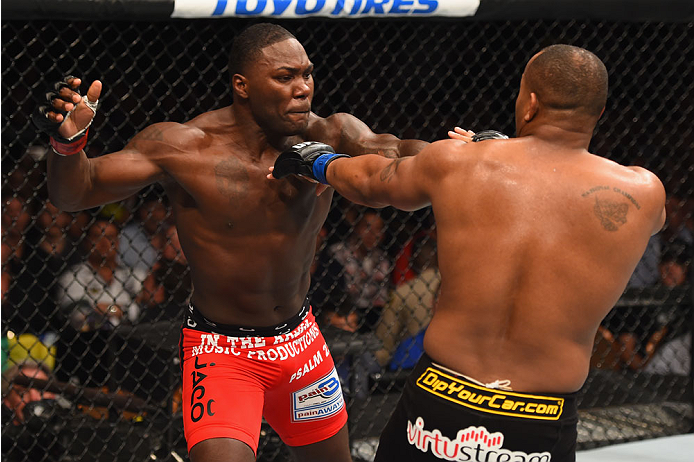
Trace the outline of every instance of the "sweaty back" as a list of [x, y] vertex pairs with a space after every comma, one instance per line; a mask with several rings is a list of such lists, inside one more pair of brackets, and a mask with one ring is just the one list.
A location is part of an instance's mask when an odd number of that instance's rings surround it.
[[[643, 179], [634, 171], [581, 150], [563, 152], [555, 145], [526, 137], [517, 139], [487, 141], [485, 149], [474, 147], [477, 160], [452, 172], [436, 187], [432, 201], [439, 237], [439, 261], [442, 277], [441, 296], [435, 318], [428, 331], [425, 347], [434, 360], [479, 380], [511, 379], [513, 388], [524, 391], [571, 392], [579, 388], [585, 379], [593, 337], [599, 323], [619, 297], [645, 248], [653, 227], [653, 200], [645, 190]], [[549, 386], [542, 377], [542, 371], [558, 376]]]

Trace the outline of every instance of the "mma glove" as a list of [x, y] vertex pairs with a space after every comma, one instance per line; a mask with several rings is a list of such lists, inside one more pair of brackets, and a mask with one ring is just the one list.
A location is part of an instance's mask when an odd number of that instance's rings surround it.
[[508, 136], [498, 131], [494, 130], [484, 130], [474, 134], [471, 138], [472, 142], [477, 142], [492, 139], [508, 139]]
[[[88, 130], [96, 114], [98, 101], [91, 102], [85, 96], [81, 101], [93, 112], [92, 117], [86, 126], [70, 137], [66, 138], [59, 134], [59, 128], [69, 119], [71, 115], [80, 103], [73, 103], [75, 108], [69, 112], [57, 109], [53, 105], [53, 100], [57, 99], [61, 99], [60, 92], [63, 88], [67, 88], [80, 94], [78, 90], [71, 88], [67, 81], [75, 77], [67, 76], [64, 80], [55, 83], [52, 90], [45, 94], [48, 104], [38, 106], [31, 115], [32, 120], [39, 131], [47, 133], [50, 137], [50, 143], [54, 151], [61, 156], [66, 156], [79, 153], [85, 146], [87, 141]], [[48, 117], [49, 111], [63, 115], [63, 122], [53, 122]]]
[[327, 185], [326, 173], [328, 165], [334, 160], [341, 157], [351, 157], [345, 154], [336, 154], [333, 148], [327, 144], [311, 141], [307, 141], [295, 145], [280, 154], [275, 162], [272, 174], [274, 178], [281, 179], [291, 174], [304, 176]]

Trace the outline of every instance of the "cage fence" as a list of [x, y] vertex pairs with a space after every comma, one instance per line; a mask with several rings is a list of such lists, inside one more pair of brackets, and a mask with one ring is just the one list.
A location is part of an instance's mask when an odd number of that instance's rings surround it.
[[[14, 461], [71, 460], [183, 460], [186, 452], [182, 429], [178, 340], [182, 311], [192, 286], [163, 189], [152, 185], [126, 201], [78, 213], [62, 213], [47, 201], [46, 164], [47, 140], [37, 134], [28, 117], [51, 83], [69, 74], [103, 82], [104, 90], [87, 151], [92, 157], [121, 149], [140, 129], [160, 121], [184, 122], [201, 113], [231, 104], [230, 87], [226, 70], [230, 41], [250, 21], [237, 19], [150, 22], [2, 21], [2, 227], [3, 457]], [[668, 193], [668, 221], [665, 229], [653, 238], [624, 295], [603, 322], [596, 338], [589, 376], [580, 397], [579, 449], [692, 431], [692, 255], [694, 168], [694, 93], [692, 89], [694, 46], [692, 24], [634, 23], [576, 20], [526, 20], [522, 21], [378, 20], [342, 21], [308, 20], [282, 23], [302, 41], [316, 66], [314, 112], [322, 116], [341, 111], [355, 114], [375, 131], [431, 141], [442, 139], [453, 126], [514, 132], [514, 99], [524, 65], [543, 45], [569, 43], [590, 49], [606, 63], [610, 81], [609, 102], [592, 141], [591, 151], [620, 163], [643, 166], [657, 173]], [[428, 321], [439, 283], [435, 262], [435, 223], [430, 209], [411, 212], [365, 209], [336, 196], [319, 241], [313, 272], [312, 303], [334, 355], [347, 400], [354, 457], [369, 461], [377, 438], [419, 353], [417, 338]], [[288, 452], [272, 429], [263, 422], [259, 460], [286, 460]], [[98, 252], [119, 254], [108, 287], [99, 286], [90, 257]], [[36, 391], [38, 398], [20, 408], [13, 401]]]

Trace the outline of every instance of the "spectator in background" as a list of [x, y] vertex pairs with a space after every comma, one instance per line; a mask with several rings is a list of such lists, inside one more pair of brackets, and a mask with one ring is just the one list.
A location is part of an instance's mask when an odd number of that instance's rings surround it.
[[372, 209], [367, 209], [356, 223], [354, 230], [346, 242], [339, 242], [330, 246], [330, 254], [344, 269], [346, 289], [354, 303], [359, 315], [361, 332], [370, 332], [378, 321], [387, 299], [389, 286], [388, 275], [392, 265], [385, 252], [379, 247], [384, 234], [384, 222], [378, 212]]
[[46, 424], [51, 415], [45, 412], [33, 414], [29, 411], [29, 404], [41, 401], [45, 405], [55, 399], [55, 395], [35, 387], [29, 388], [15, 383], [17, 377], [22, 376], [32, 379], [48, 380], [52, 375], [42, 365], [29, 360], [21, 364], [12, 366], [3, 371], [2, 376], [2, 460], [9, 462], [43, 461], [48, 462], [62, 460], [65, 455], [65, 450], [61, 446], [58, 440], [58, 435]]
[[[680, 307], [673, 313], [660, 312], [640, 311], [636, 314], [627, 315], [624, 320], [624, 325], [621, 332], [611, 332], [606, 326], [602, 326], [598, 334], [619, 352], [616, 367], [639, 370], [648, 365], [664, 342], [678, 340], [672, 345], [681, 345], [675, 348], [678, 352], [685, 337], [680, 335], [682, 319], [687, 310]], [[683, 287], [687, 282], [687, 269], [688, 256], [680, 249], [666, 252], [658, 265], [659, 277], [659, 283], [668, 288]]]
[[323, 226], [318, 234], [316, 241], [316, 252], [311, 267], [311, 284], [309, 292], [309, 296], [317, 320], [322, 327], [333, 326], [353, 333], [358, 327], [358, 318], [350, 294], [346, 292], [345, 269], [336, 259], [332, 257], [326, 242], [328, 235], [327, 227]]
[[13, 195], [3, 196], [2, 219], [2, 242], [8, 246], [10, 251], [8, 262], [15, 264], [20, 262], [24, 255], [25, 239], [25, 232], [31, 221], [31, 212], [26, 200], [19, 196]]
[[17, 275], [16, 282], [9, 299], [14, 311], [11, 323], [19, 331], [27, 331], [40, 335], [48, 331], [58, 332], [65, 324], [56, 305], [56, 279], [71, 262], [79, 258], [69, 237], [69, 231], [79, 220], [68, 213], [59, 211], [50, 201], [46, 200], [36, 215], [35, 222], [28, 232], [27, 238], [33, 251], [24, 258], [21, 272]]
[[663, 256], [661, 261], [658, 266], [661, 282], [665, 287], [672, 288], [685, 285], [687, 283], [688, 275], [688, 266], [690, 262], [687, 254], [684, 253], [684, 249], [676, 249], [678, 250], [666, 252]]
[[663, 232], [666, 239], [670, 242], [677, 240], [689, 247], [694, 245], [694, 199], [684, 197], [679, 194], [671, 194], [666, 201], [666, 212], [667, 220]]
[[647, 246], [643, 255], [639, 261], [627, 285], [628, 288], [645, 288], [654, 286], [660, 280], [659, 263], [661, 259], [662, 251], [662, 232], [652, 236], [649, 240]]
[[40, 364], [29, 360], [21, 364], [11, 366], [2, 373], [2, 380], [3, 410], [3, 421], [7, 415], [14, 425], [20, 425], [25, 422], [24, 408], [28, 403], [45, 399], [54, 399], [56, 395], [34, 388], [28, 388], [13, 383], [16, 377], [20, 375], [30, 378], [48, 380], [51, 373]]
[[58, 283], [58, 301], [63, 310], [67, 312], [73, 326], [77, 331], [87, 331], [103, 327], [109, 329], [125, 320], [133, 323], [139, 318], [140, 308], [134, 299], [141, 290], [142, 283], [147, 273], [139, 268], [131, 270], [119, 265], [117, 259], [119, 244], [118, 228], [109, 222], [98, 220], [89, 229], [84, 244], [88, 253], [86, 261], [71, 267], [60, 276]]
[[[643, 368], [645, 372], [664, 375], [671, 374], [687, 376], [691, 371], [691, 344], [692, 338], [688, 313], [691, 313], [691, 307], [685, 300], [685, 306], [678, 307], [678, 311], [668, 323], [664, 323], [667, 335], [659, 349], [655, 349], [652, 357]], [[659, 267], [663, 285], [669, 288], [682, 287], [688, 284], [689, 260], [688, 256], [681, 252], [669, 252], [664, 255]]]
[[435, 238], [425, 235], [414, 241], [412, 248], [411, 267], [416, 276], [398, 287], [391, 293], [390, 299], [384, 310], [383, 315], [376, 329], [376, 334], [384, 346], [374, 354], [380, 367], [387, 367], [392, 370], [413, 368], [423, 352], [423, 339], [426, 328], [431, 319], [441, 279], [438, 269]]
[[153, 321], [181, 319], [183, 308], [187, 303], [192, 291], [192, 283], [187, 260], [182, 250], [175, 225], [171, 225], [165, 230], [164, 245], [160, 259], [155, 263], [150, 273], [145, 280], [142, 289], [137, 299], [144, 311], [142, 321]]
[[1, 286], [2, 302], [4, 303], [6, 300], [6, 295], [8, 294], [12, 281], [12, 277], [8, 267], [12, 251], [11, 247], [3, 241], [1, 247], [1, 254], [0, 252], [2, 269], [1, 276]]
[[129, 268], [144, 271], [146, 275], [153, 268], [159, 257], [159, 253], [164, 245], [163, 231], [168, 227], [166, 223], [170, 215], [168, 208], [160, 199], [147, 199], [138, 209], [136, 213], [138, 219], [125, 226], [120, 235], [120, 248], [119, 255], [120, 263]]

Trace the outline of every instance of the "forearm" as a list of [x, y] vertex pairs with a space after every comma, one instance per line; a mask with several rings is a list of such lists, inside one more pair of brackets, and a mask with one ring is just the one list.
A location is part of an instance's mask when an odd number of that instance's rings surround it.
[[353, 202], [372, 207], [382, 207], [388, 205], [385, 201], [381, 201], [379, 192], [380, 172], [394, 161], [377, 155], [365, 155], [349, 159], [345, 158], [337, 159], [330, 163], [326, 172], [326, 178], [331, 186], [343, 196]]
[[47, 178], [48, 191], [51, 202], [55, 204], [59, 209], [67, 211], [76, 211], [85, 209], [83, 198], [87, 196], [89, 191], [90, 177], [90, 168], [89, 161], [83, 150], [80, 153], [68, 156], [61, 156], [53, 152], [48, 153]]

